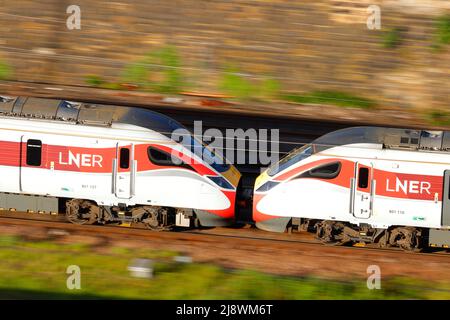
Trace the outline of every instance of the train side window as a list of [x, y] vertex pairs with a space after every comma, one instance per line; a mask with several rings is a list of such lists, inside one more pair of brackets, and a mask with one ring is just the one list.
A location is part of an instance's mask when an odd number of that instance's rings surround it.
[[369, 168], [361, 167], [359, 168], [358, 179], [358, 188], [364, 189], [368, 187], [369, 175]]
[[341, 168], [341, 162], [332, 162], [334, 163], [330, 163], [316, 167], [299, 175], [297, 178], [315, 178], [328, 179], [332, 179], [338, 176], [340, 172]]
[[165, 152], [149, 146], [148, 151], [148, 155], [151, 162], [158, 165], [166, 166], [170, 165], [174, 165], [174, 164], [171, 158], [171, 155]]
[[130, 160], [130, 149], [128, 148], [121, 148], [120, 151], [120, 168], [123, 169], [127, 169], [129, 168]]
[[42, 150], [42, 143], [40, 140], [30, 139], [27, 142], [26, 163], [27, 165], [32, 166], [41, 166]]
[[193, 170], [193, 168], [181, 160], [182, 159], [174, 158], [178, 161], [174, 161], [172, 155], [166, 152], [153, 147], [149, 147], [148, 150], [148, 156], [150, 161], [155, 164], [161, 166], [177, 166], [184, 167], [188, 169]]

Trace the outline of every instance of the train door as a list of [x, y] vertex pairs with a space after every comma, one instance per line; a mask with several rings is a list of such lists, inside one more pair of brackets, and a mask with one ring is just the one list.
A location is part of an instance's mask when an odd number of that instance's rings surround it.
[[0, 190], [3, 192], [13, 192], [15, 193], [20, 192], [20, 164], [21, 142], [21, 135], [17, 134], [13, 134], [10, 132], [6, 132], [0, 131]]
[[118, 143], [116, 146], [116, 157], [114, 160], [114, 164], [113, 168], [114, 172], [114, 179], [113, 183], [116, 197], [124, 199], [130, 199], [134, 195], [135, 177], [136, 162], [134, 159], [134, 144], [122, 144]]
[[444, 173], [444, 183], [442, 201], [442, 220], [441, 222], [442, 226], [450, 226], [450, 170], [445, 170]]
[[41, 194], [42, 187], [42, 183], [49, 180], [48, 179], [47, 163], [46, 147], [42, 138], [36, 135], [30, 136], [24, 135], [21, 139], [21, 148], [19, 180], [20, 191], [32, 193]]
[[355, 165], [355, 179], [352, 180], [352, 185], [353, 213], [354, 217], [363, 219], [367, 219], [371, 216], [372, 210], [373, 192], [375, 187], [373, 180], [373, 167], [363, 165], [357, 162]]

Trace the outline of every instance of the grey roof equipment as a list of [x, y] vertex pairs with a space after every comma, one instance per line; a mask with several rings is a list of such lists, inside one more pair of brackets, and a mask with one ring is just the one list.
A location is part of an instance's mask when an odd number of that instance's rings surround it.
[[112, 122], [129, 124], [138, 126], [157, 131], [164, 135], [169, 136], [175, 129], [184, 128], [181, 124], [171, 118], [156, 112], [147, 109], [132, 107], [93, 104], [61, 100], [26, 97], [14, 97], [0, 96], [0, 115], [66, 121], [82, 124], [90, 125], [111, 126]]
[[449, 151], [450, 151], [450, 131], [444, 131], [423, 130], [415, 129], [406, 129], [379, 127], [362, 126], [360, 127], [352, 127], [339, 130], [323, 135], [312, 142], [320, 151], [335, 146], [359, 143], [371, 143], [382, 144], [384, 148], [412, 150]]

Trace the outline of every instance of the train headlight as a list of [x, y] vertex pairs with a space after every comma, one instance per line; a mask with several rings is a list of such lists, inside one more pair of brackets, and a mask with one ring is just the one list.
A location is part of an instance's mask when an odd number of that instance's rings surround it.
[[264, 192], [268, 191], [274, 187], [279, 184], [279, 182], [271, 181], [267, 181], [267, 182], [260, 186], [256, 191], [259, 192]]
[[220, 176], [206, 176], [211, 180], [217, 185], [225, 189], [229, 189], [233, 190], [234, 188], [229, 182], [222, 177]]

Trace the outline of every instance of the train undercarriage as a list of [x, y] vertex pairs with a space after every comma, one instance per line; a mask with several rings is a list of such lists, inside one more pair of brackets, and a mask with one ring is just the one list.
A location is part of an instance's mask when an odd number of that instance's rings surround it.
[[73, 199], [33, 195], [29, 195], [8, 193], [0, 193], [0, 210], [4, 210], [35, 213], [39, 213], [56, 214], [65, 212], [67, 219], [71, 222], [77, 224], [91, 224], [142, 225], [149, 229], [156, 231], [170, 230], [175, 227], [194, 228], [201, 226], [199, 216], [204, 225], [208, 227], [208, 222], [215, 223], [215, 221], [207, 221], [215, 217], [209, 218], [210, 214], [205, 211], [181, 208], [150, 206], [126, 206], [125, 204], [117, 206], [98, 206], [94, 201], [82, 199]]
[[316, 238], [325, 244], [332, 245], [343, 245], [358, 244], [362, 245], [371, 244], [375, 244], [380, 248], [398, 247], [406, 251], [420, 251], [427, 247], [438, 247], [449, 248], [448, 243], [450, 239], [450, 230], [421, 228], [405, 226], [393, 226], [386, 229], [374, 228], [367, 224], [360, 224], [359, 226], [344, 222], [325, 220], [321, 221], [317, 220], [294, 218], [288, 228], [288, 232], [295, 228], [301, 230], [315, 233]]
[[[98, 206], [94, 201], [82, 199], [72, 199], [20, 194], [0, 193], [0, 210], [5, 210], [57, 214], [64, 211], [69, 222], [77, 224], [105, 224], [135, 226], [140, 225], [155, 231], [167, 231], [178, 227], [189, 228], [197, 228], [201, 226], [217, 226], [232, 225], [229, 221], [220, 220], [206, 211], [181, 208], [150, 206], [126, 206], [125, 204], [116, 206]], [[449, 248], [450, 240], [450, 230], [444, 229], [437, 229], [419, 228], [407, 226], [393, 226], [386, 229], [374, 228], [367, 224], [356, 225], [344, 222], [327, 220], [316, 220], [300, 218], [292, 218], [287, 226], [288, 232], [295, 230], [315, 233], [316, 238], [327, 245], [374, 244], [381, 248], [398, 247], [407, 251], [420, 251], [425, 248], [430, 247]]]
[[166, 231], [171, 230], [175, 227], [199, 227], [199, 221], [193, 210], [177, 208], [152, 206], [135, 206], [131, 207], [121, 206], [98, 206], [95, 202], [81, 199], [73, 199], [66, 202], [66, 216], [69, 221], [76, 224], [129, 224], [131, 225], [142, 224], [149, 229], [156, 231]]

